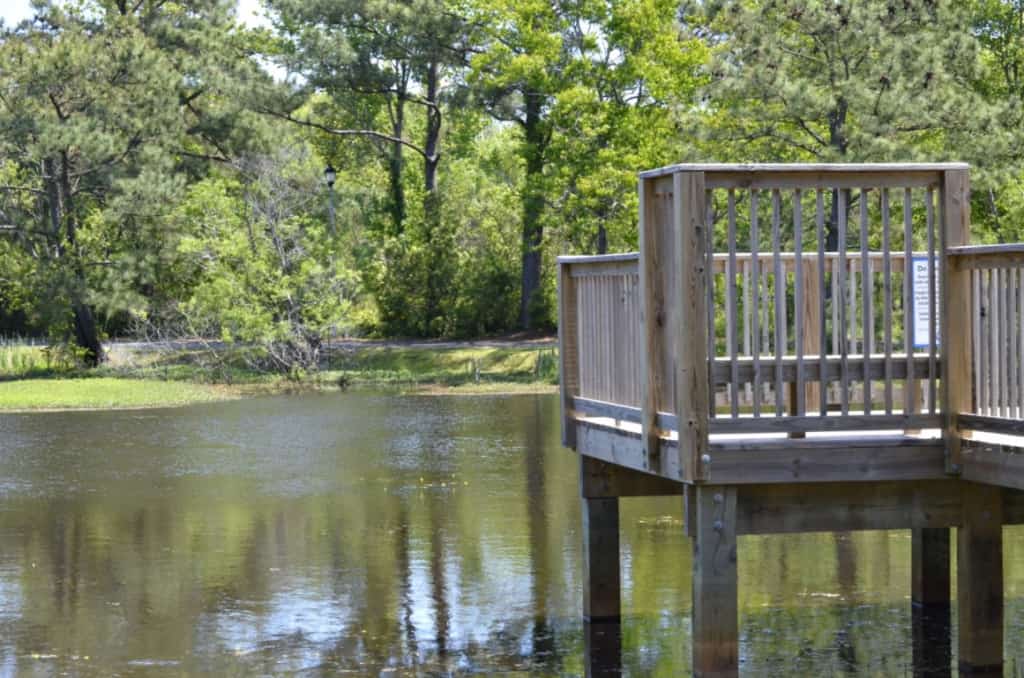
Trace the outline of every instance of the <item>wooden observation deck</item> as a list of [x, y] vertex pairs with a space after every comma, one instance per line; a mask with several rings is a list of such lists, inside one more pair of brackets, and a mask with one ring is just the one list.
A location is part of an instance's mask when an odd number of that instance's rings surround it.
[[[693, 538], [693, 658], [695, 675], [734, 675], [738, 670], [737, 535], [863, 529], [913, 529], [913, 600], [916, 606], [950, 616], [950, 527], [957, 527], [960, 671], [1002, 675], [1002, 525], [1024, 521], [1024, 245], [970, 246], [969, 168], [963, 164], [879, 164], [875, 165], [677, 165], [640, 174], [639, 254], [560, 257], [559, 284], [563, 443], [580, 453], [587, 582], [583, 613], [592, 622], [614, 622], [619, 616], [618, 496], [683, 494], [687, 534]], [[914, 652], [948, 654], [949, 649], [924, 644]]]

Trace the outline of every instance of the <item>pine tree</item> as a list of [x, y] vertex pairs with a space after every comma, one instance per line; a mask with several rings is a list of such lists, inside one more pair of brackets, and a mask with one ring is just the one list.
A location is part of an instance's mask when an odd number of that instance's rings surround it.
[[[948, 0], [871, 0], [863, 3], [844, 0], [729, 0], [686, 9], [686, 20], [715, 50], [710, 83], [705, 93], [707, 107], [694, 131], [703, 138], [705, 152], [716, 159], [750, 161], [880, 162], [884, 161], [965, 160], [986, 167], [1003, 163], [1009, 145], [998, 107], [987, 104], [974, 87], [982, 72], [978, 42], [968, 29], [970, 21], [964, 4]], [[828, 235], [830, 249], [836, 247], [835, 206]]]
[[[209, 159], [223, 159], [233, 141], [234, 121], [241, 114], [226, 95], [226, 73], [245, 69], [232, 63], [232, 6], [216, 0], [161, 5], [99, 1], [74, 4], [39, 4], [35, 18], [0, 34], [0, 244], [1, 265], [16, 273], [6, 277], [4, 296], [46, 319], [58, 331], [67, 326], [86, 363], [94, 365], [103, 359], [98, 312], [106, 316], [145, 305], [145, 294], [161, 278], [167, 234], [159, 227], [189, 174], [194, 176]], [[216, 42], [220, 45], [217, 58], [204, 48]]]

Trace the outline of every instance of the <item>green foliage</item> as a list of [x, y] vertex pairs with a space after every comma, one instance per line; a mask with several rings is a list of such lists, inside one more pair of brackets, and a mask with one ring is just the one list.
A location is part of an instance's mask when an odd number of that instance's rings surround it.
[[[56, 344], [78, 345], [90, 365], [102, 358], [101, 335], [134, 332], [156, 337], [204, 335], [251, 347], [249, 363], [298, 377], [319, 365], [324, 339], [337, 333], [421, 337], [473, 337], [555, 325], [554, 258], [560, 253], [594, 253], [637, 248], [636, 171], [686, 160], [799, 161], [967, 160], [975, 164], [972, 215], [978, 240], [1002, 242], [1024, 238], [1024, 179], [1020, 159], [1024, 80], [1024, 4], [1018, 0], [932, 0], [851, 2], [771, 0], [641, 0], [523, 1], [501, 0], [266, 0], [274, 30], [247, 31], [236, 25], [231, 0], [185, 0], [156, 4], [84, 0], [39, 3], [36, 20], [0, 32], [0, 322], [5, 331], [45, 330]], [[328, 192], [321, 175], [327, 163], [337, 169], [337, 184]], [[269, 62], [285, 72], [276, 82], [259, 66]], [[826, 232], [834, 246], [836, 213]]]
[[[695, 29], [718, 39], [711, 71], [712, 80], [704, 96], [713, 104], [701, 120], [710, 152], [739, 160], [776, 160], [788, 158], [817, 161], [867, 161], [945, 159], [989, 161], [1002, 150], [994, 123], [998, 114], [970, 86], [981, 74], [979, 44], [965, 28], [969, 20], [961, 2], [939, 1], [841, 3], [822, 1], [747, 2], [732, 0], [700, 7], [687, 18]], [[981, 145], [983, 129], [990, 143]], [[959, 157], [948, 157], [951, 147]]]
[[181, 239], [179, 250], [198, 272], [197, 280], [180, 309], [192, 333], [261, 347], [268, 366], [283, 373], [318, 367], [322, 344], [332, 334], [345, 328], [356, 291], [354, 276], [334, 255], [343, 241], [331, 233], [322, 215], [310, 213], [311, 201], [318, 197], [319, 168], [308, 155], [286, 147], [277, 156], [249, 158], [240, 168], [252, 179], [244, 184], [232, 179], [209, 178], [194, 185], [174, 218], [190, 233]]

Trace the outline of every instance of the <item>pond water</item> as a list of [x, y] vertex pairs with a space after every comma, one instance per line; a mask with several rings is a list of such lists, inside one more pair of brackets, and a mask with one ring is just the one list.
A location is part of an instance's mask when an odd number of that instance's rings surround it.
[[[560, 447], [556, 396], [433, 397], [357, 392], [264, 398], [170, 410], [0, 415], [0, 675], [278, 675], [402, 675], [429, 674], [582, 675], [593, 657], [616, 664], [628, 675], [685, 675], [689, 672], [690, 546], [682, 534], [680, 498], [622, 500], [623, 621], [620, 642], [585, 630], [581, 620], [580, 515], [575, 456]], [[747, 675], [911, 675], [908, 531], [740, 538], [741, 671]], [[1006, 528], [1007, 674], [1017, 675], [1024, 653], [1024, 531]]]

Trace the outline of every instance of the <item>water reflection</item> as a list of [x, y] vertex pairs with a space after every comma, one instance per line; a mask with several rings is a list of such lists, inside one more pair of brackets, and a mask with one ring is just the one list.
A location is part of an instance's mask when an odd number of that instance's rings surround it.
[[[580, 519], [575, 457], [559, 448], [556, 397], [443, 398], [353, 393], [253, 400], [166, 411], [0, 416], [0, 674], [274, 674], [297, 670], [311, 675], [494, 672], [564, 675], [687, 675], [689, 666], [690, 544], [682, 535], [679, 498], [622, 500], [623, 622], [615, 629], [581, 624]], [[909, 593], [909, 532], [741, 538], [740, 547], [741, 670], [751, 675], [909, 675], [913, 672]], [[1024, 536], [1014, 527], [1006, 536], [1008, 666], [1024, 649]]]

